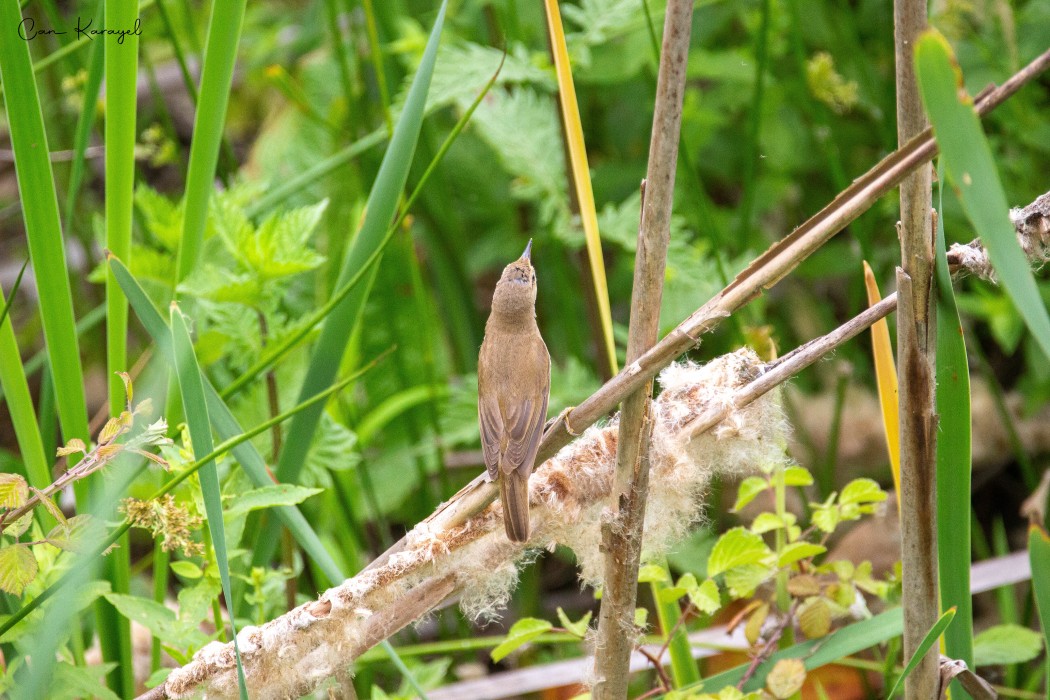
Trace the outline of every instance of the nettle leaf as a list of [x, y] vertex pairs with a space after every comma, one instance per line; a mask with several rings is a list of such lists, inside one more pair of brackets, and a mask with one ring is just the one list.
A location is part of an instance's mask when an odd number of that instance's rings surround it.
[[758, 563], [767, 559], [772, 553], [760, 535], [754, 533], [742, 527], [736, 527], [723, 534], [716, 543], [708, 560], [707, 571], [709, 577], [713, 577], [737, 567]]
[[274, 279], [298, 274], [318, 267], [325, 262], [324, 256], [308, 246], [308, 242], [319, 222], [327, 206], [327, 199], [317, 204], [292, 210], [283, 214], [269, 216], [247, 240], [242, 240], [238, 255], [247, 267], [265, 279]]
[[562, 627], [574, 635], [582, 639], [587, 633], [592, 616], [592, 612], [588, 611], [578, 622], [572, 622], [562, 608], [558, 606], [557, 614]]
[[844, 505], [851, 504], [855, 504], [859, 505], [864, 504], [886, 501], [887, 495], [874, 480], [866, 478], [861, 478], [852, 481], [842, 490], [839, 499], [840, 504]]
[[806, 542], [796, 542], [785, 546], [778, 559], [777, 567], [783, 567], [788, 566], [801, 560], [821, 554], [827, 551], [825, 547], [818, 544]]
[[0, 548], [0, 590], [15, 596], [21, 596], [25, 588], [35, 577], [37, 573], [37, 562], [29, 547], [17, 544]]
[[1041, 635], [1031, 629], [1014, 624], [1004, 624], [989, 628], [974, 637], [973, 655], [975, 666], [1023, 663], [1036, 658], [1043, 649], [1043, 641]]
[[536, 618], [523, 618], [514, 624], [509, 631], [506, 640], [493, 649], [490, 656], [494, 662], [498, 662], [507, 657], [510, 653], [552, 629], [553, 625], [548, 621]]
[[0, 508], [12, 509], [21, 507], [27, 501], [29, 494], [28, 485], [24, 477], [18, 474], [8, 473], [0, 473]]
[[666, 569], [658, 564], [645, 564], [640, 568], [637, 581], [640, 583], [669, 582], [671, 579], [670, 575]]
[[280, 506], [289, 506], [298, 504], [310, 497], [322, 492], [322, 488], [312, 488], [291, 484], [276, 484], [269, 486], [261, 487], [235, 496], [226, 506], [224, 510], [224, 518], [231, 519], [255, 510]]
[[813, 478], [810, 472], [806, 468], [796, 466], [785, 468], [784, 475], [784, 481], [786, 486], [807, 486], [813, 484]]
[[750, 503], [769, 486], [767, 479], [760, 477], [748, 477], [739, 485], [737, 499], [732, 510], [738, 512]]

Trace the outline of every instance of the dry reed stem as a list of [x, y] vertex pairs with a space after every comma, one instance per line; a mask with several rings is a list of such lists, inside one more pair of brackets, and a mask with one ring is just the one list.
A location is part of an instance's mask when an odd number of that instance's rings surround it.
[[[652, 420], [650, 414], [652, 383], [651, 378], [624, 399], [620, 416], [615, 478], [608, 509], [603, 515], [601, 548], [605, 559], [605, 586], [599, 616], [596, 644], [594, 696], [597, 700], [616, 700], [627, 697], [630, 657], [635, 645], [634, 616], [643, 527], [648, 496]], [[693, 0], [670, 0], [665, 17], [647, 173], [643, 186], [626, 362], [633, 363], [657, 342], [671, 218], [692, 17]]]

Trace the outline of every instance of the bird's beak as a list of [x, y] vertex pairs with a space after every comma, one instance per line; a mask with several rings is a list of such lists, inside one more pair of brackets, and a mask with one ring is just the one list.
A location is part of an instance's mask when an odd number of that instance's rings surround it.
[[525, 259], [531, 259], [532, 238], [530, 239], [521, 257]]

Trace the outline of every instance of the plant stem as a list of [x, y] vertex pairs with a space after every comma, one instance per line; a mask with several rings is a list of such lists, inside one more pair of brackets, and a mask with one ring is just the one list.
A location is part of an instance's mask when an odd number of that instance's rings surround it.
[[[604, 653], [596, 655], [594, 697], [598, 700], [626, 698], [629, 675], [629, 658], [634, 646], [634, 635], [625, 632], [632, 629], [649, 477], [648, 445], [652, 423], [650, 412], [652, 385], [651, 377], [622, 401], [614, 486], [610, 494], [611, 517], [602, 516], [602, 542], [605, 555], [605, 587], [599, 616], [597, 645]], [[648, 166], [643, 191], [627, 351], [627, 363], [635, 362], [657, 342], [672, 206], [693, 5], [690, 0], [671, 0], [666, 13]]]

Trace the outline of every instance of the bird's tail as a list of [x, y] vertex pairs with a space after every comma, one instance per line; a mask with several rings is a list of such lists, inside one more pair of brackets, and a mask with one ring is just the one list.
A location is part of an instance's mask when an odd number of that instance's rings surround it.
[[528, 493], [528, 476], [523, 476], [516, 472], [502, 474], [499, 479], [501, 500], [503, 507], [505, 529], [509, 540], [516, 542], [524, 542], [528, 540], [530, 528]]

